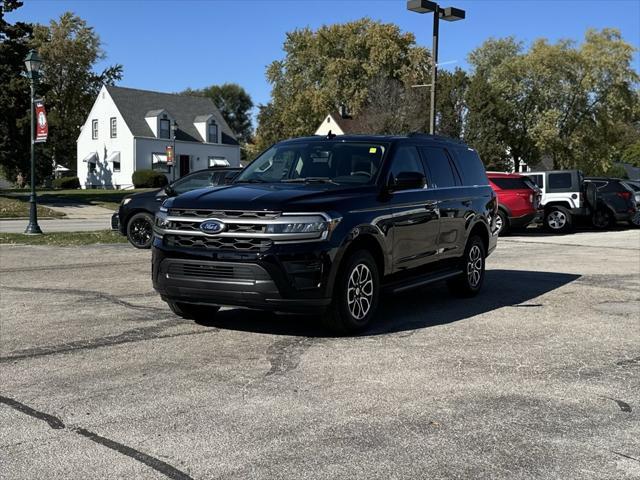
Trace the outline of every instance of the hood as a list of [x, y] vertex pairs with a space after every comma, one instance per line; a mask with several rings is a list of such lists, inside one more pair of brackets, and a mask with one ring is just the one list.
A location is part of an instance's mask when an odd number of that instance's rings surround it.
[[159, 193], [163, 191], [163, 189], [155, 189], [150, 191], [140, 192], [136, 193], [127, 195], [123, 198], [141, 199], [145, 198], [154, 197], [158, 195]]
[[336, 203], [360, 197], [365, 193], [378, 191], [375, 186], [348, 186], [325, 184], [297, 184], [274, 183], [270, 184], [235, 184], [214, 189], [200, 189], [191, 191], [168, 200], [166, 206], [170, 208], [184, 208], [220, 210], [302, 211], [306, 210], [315, 211], [334, 209]]

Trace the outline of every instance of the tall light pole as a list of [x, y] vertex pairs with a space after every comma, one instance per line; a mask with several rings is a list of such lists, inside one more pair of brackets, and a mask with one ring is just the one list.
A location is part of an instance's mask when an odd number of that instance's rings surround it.
[[430, 134], [435, 134], [436, 111], [436, 97], [438, 49], [439, 29], [439, 20], [452, 21], [461, 20], [465, 18], [465, 11], [457, 8], [451, 7], [442, 8], [435, 2], [427, 0], [407, 0], [407, 9], [417, 13], [426, 13], [433, 12], [432, 63], [431, 99], [430, 106]]
[[178, 130], [178, 124], [175, 120], [171, 127], [172, 136], [173, 142], [173, 156], [172, 177], [172, 181], [175, 181], [176, 177], [175, 172], [175, 170], [177, 166], [176, 143], [176, 138]]
[[27, 76], [30, 80], [31, 106], [31, 178], [30, 210], [29, 223], [25, 231], [25, 234], [35, 235], [43, 233], [38, 224], [37, 219], [37, 205], [35, 183], [35, 91], [35, 85], [39, 78], [39, 73], [43, 62], [35, 50], [31, 50], [25, 59], [25, 64], [27, 72]]

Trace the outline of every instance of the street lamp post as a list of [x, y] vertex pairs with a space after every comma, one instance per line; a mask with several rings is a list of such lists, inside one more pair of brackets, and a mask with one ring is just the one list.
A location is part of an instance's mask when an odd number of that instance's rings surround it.
[[35, 50], [31, 50], [25, 59], [25, 64], [28, 78], [30, 79], [31, 131], [31, 179], [30, 210], [29, 223], [25, 231], [25, 234], [35, 235], [43, 233], [38, 224], [37, 219], [37, 205], [35, 185], [35, 93], [35, 86], [39, 76], [40, 69], [42, 65], [42, 61]]
[[176, 137], [178, 130], [178, 124], [175, 120], [171, 127], [173, 143], [173, 154], [172, 177], [172, 181], [175, 181], [176, 177], [175, 172], [175, 170], [177, 166], [176, 143]]
[[446, 21], [455, 21], [465, 19], [465, 11], [457, 8], [451, 7], [442, 8], [435, 2], [427, 0], [407, 0], [407, 9], [417, 13], [426, 13], [433, 12], [432, 55], [432, 76], [431, 85], [430, 119], [429, 134], [435, 134], [436, 112], [436, 97], [437, 73], [438, 51], [439, 29], [439, 20], [442, 19]]

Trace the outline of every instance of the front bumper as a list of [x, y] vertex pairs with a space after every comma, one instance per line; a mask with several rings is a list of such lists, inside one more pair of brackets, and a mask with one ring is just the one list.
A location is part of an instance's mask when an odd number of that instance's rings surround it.
[[314, 244], [288, 245], [282, 249], [274, 248], [268, 252], [252, 254], [243, 253], [205, 252], [199, 254], [164, 248], [160, 239], [155, 239], [153, 250], [153, 285], [164, 300], [198, 304], [245, 307], [266, 310], [305, 313], [321, 313], [331, 303], [329, 281], [332, 262], [332, 250], [329, 245]]
[[111, 218], [111, 229], [114, 230], [120, 231], [120, 225], [119, 216], [118, 212], [117, 212], [113, 214]]

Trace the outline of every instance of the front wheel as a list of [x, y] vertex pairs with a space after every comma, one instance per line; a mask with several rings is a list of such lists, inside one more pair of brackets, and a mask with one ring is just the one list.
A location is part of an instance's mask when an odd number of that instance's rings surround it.
[[456, 295], [464, 297], [471, 297], [476, 295], [481, 289], [485, 275], [485, 266], [486, 252], [484, 244], [482, 240], [479, 236], [474, 236], [469, 239], [468, 244], [461, 262], [463, 273], [447, 282], [450, 291]]
[[327, 314], [324, 318], [325, 323], [330, 330], [339, 334], [352, 334], [363, 330], [369, 325], [375, 314], [378, 304], [380, 284], [378, 268], [376, 263], [372, 256], [366, 251], [357, 251], [347, 258], [336, 279], [333, 295], [333, 301]]
[[572, 228], [572, 216], [568, 209], [561, 207], [552, 207], [545, 212], [545, 218], [544, 220], [545, 228], [550, 232], [559, 234], [564, 233], [568, 233]]
[[151, 214], [144, 212], [134, 214], [128, 222], [126, 230], [127, 238], [134, 247], [141, 249], [147, 249], [151, 247], [153, 236], [153, 217]]

